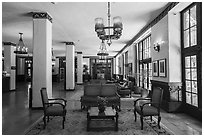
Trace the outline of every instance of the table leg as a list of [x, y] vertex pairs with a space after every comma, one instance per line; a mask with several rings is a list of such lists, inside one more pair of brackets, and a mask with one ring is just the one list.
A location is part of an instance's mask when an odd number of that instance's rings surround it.
[[116, 120], [115, 127], [115, 131], [118, 131], [118, 113], [116, 111]]
[[87, 113], [87, 131], [89, 131], [90, 121], [89, 113]]

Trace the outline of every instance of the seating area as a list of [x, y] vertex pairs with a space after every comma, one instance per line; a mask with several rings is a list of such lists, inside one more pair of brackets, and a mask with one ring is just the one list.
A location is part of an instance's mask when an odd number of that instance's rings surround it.
[[113, 106], [111, 105], [118, 106], [120, 109], [120, 97], [117, 93], [117, 87], [113, 84], [88, 84], [84, 86], [84, 94], [81, 98], [80, 103], [81, 101], [81, 107], [82, 109], [86, 107], [91, 107], [98, 106], [98, 98], [96, 97], [102, 97], [106, 98], [107, 102], [107, 106]]
[[135, 1], [129, 2], [57, 2], [42, 2], [2, 2], [2, 44], [1, 48], [2, 74], [2, 135], [137, 135], [202, 135], [202, 60], [202, 2], [183, 1], [179, 2], [139, 2]]

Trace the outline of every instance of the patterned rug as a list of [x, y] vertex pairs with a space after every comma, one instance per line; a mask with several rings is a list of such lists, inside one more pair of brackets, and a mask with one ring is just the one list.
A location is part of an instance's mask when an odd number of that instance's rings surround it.
[[[28, 135], [170, 135], [170, 131], [169, 133], [161, 124], [161, 129], [158, 129], [157, 123], [155, 119], [154, 118], [152, 122], [149, 118], [144, 119], [144, 128], [142, 131], [140, 128], [141, 124], [140, 123], [140, 119], [138, 119], [135, 123], [134, 118], [134, 114], [132, 109], [128, 108], [121, 108], [123, 109], [119, 112], [118, 127], [118, 131], [115, 131], [110, 128], [105, 128], [108, 130], [95, 131], [91, 131], [87, 132], [86, 130], [87, 118], [86, 120], [87, 113], [85, 110], [81, 111], [80, 109], [70, 110], [68, 110], [66, 118], [65, 127], [66, 128], [62, 129], [62, 118], [60, 117], [52, 117], [48, 124], [47, 123], [46, 129], [43, 129], [43, 122], [41, 118], [35, 125], [34, 125], [28, 130], [27, 130], [25, 134]], [[109, 122], [111, 121], [102, 121], [101, 123], [96, 121], [97, 123], [92, 122], [92, 126], [96, 126], [96, 125], [109, 127], [112, 123]]]

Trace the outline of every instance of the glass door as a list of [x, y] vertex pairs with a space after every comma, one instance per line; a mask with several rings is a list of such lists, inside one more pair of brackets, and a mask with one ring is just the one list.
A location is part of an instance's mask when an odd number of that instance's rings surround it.
[[182, 71], [183, 77], [182, 75], [183, 87], [183, 98], [185, 109], [184, 111], [197, 117], [201, 111], [202, 114], [202, 82], [201, 78], [202, 74], [202, 46], [201, 27], [202, 23], [201, 8], [201, 4], [199, 3], [194, 3], [188, 7], [181, 12], [181, 19], [182, 23], [181, 24], [182, 30], [181, 34], [182, 48]]

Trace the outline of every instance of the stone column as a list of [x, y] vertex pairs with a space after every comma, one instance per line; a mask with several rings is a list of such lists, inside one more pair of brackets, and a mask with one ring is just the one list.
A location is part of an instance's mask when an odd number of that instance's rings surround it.
[[8, 72], [10, 75], [10, 89], [8, 90], [16, 90], [16, 57], [15, 52], [14, 54], [16, 44], [15, 44], [11, 42], [3, 42], [4, 46], [4, 70]]
[[52, 19], [48, 13], [44, 12], [34, 12], [33, 17], [33, 71], [32, 90], [33, 98], [32, 102], [32, 106], [35, 108], [42, 107], [42, 101], [40, 91], [41, 88], [44, 87], [47, 89], [48, 97], [49, 98], [53, 97], [52, 96], [52, 60], [51, 56], [52, 56], [51, 50], [52, 46]]
[[83, 82], [83, 57], [82, 52], [77, 52], [77, 84], [82, 84]]
[[66, 71], [65, 86], [65, 90], [74, 90], [75, 88], [75, 59], [74, 61], [75, 57], [75, 47], [73, 42], [68, 42], [64, 43], [66, 44]]

